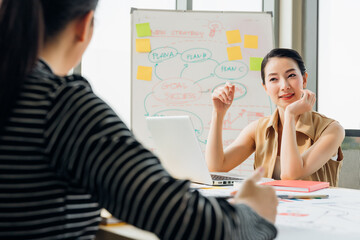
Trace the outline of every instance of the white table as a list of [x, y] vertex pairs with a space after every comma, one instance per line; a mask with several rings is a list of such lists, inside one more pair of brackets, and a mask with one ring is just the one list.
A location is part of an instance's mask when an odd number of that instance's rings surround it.
[[[279, 202], [277, 219], [275, 224], [278, 230], [277, 240], [323, 239], [330, 240], [344, 239], [351, 240], [360, 239], [360, 190], [347, 189], [343, 188], [330, 188], [317, 191], [309, 194], [328, 194], [330, 198], [326, 199], [296, 200], [280, 200]], [[139, 229], [130, 225], [123, 225], [121, 226], [101, 226], [101, 229], [126, 237], [136, 239], [144, 239], [153, 240], [158, 239], [156, 235]], [[278, 194], [290, 193], [278, 191]], [[214, 191], [220, 191], [217, 187]], [[225, 191], [229, 191], [227, 188]]]
[[329, 188], [316, 191], [316, 194], [329, 194], [329, 199], [293, 200], [280, 200], [278, 208], [278, 213], [275, 226], [278, 228], [278, 235], [277, 239], [348, 239], [360, 239], [360, 190], [347, 189], [343, 188]]

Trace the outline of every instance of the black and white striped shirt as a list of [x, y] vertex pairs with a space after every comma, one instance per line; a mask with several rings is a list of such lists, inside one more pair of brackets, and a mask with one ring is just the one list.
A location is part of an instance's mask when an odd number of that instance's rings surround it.
[[155, 233], [162, 239], [273, 239], [276, 235], [276, 230], [273, 225], [260, 217], [245, 205], [230, 205], [227, 201], [213, 198], [205, 198], [197, 192], [190, 192], [188, 181], [174, 180], [163, 168], [156, 157], [139, 143], [125, 125], [111, 109], [93, 93], [89, 84], [84, 78], [75, 75], [64, 77], [55, 76], [45, 62], [39, 61], [35, 69], [25, 82], [15, 106], [0, 135], [0, 239], [93, 239], [100, 220], [100, 209], [105, 208], [118, 218], [141, 228]]

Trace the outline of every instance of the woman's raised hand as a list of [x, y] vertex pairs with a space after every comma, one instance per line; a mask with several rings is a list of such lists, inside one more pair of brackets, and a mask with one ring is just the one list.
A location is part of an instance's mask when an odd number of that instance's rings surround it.
[[223, 87], [219, 87], [215, 89], [212, 95], [212, 99], [214, 108], [215, 111], [224, 115], [231, 105], [233, 101], [235, 92], [235, 86], [230, 83], [226, 83]]

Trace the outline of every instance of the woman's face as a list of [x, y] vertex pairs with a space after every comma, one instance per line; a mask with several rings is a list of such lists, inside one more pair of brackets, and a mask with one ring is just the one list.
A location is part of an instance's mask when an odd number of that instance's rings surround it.
[[307, 72], [303, 77], [297, 64], [293, 59], [284, 57], [273, 57], [275, 58], [270, 58], [264, 69], [265, 77], [265, 85], [263, 85], [266, 92], [272, 100], [277, 106], [285, 109], [287, 105], [296, 101], [300, 99], [302, 95], [302, 89], [306, 87], [307, 81]]

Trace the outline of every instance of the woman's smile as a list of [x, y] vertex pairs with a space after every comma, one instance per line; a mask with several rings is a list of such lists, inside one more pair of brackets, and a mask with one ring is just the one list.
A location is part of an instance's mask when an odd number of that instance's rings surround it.
[[280, 95], [279, 98], [284, 100], [288, 100], [292, 99], [295, 95], [295, 93], [285, 93], [287, 94]]

